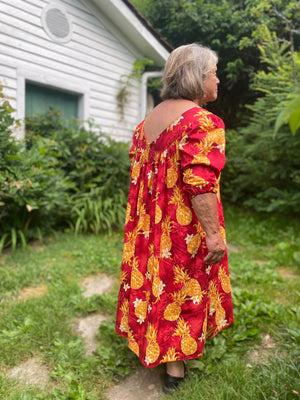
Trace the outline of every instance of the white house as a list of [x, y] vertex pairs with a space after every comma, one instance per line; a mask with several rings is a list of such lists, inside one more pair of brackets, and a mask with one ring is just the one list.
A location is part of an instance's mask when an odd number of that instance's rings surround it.
[[[151, 73], [146, 73], [141, 82], [136, 81], [131, 89], [131, 93], [122, 119], [117, 106], [117, 95], [121, 89], [120, 82], [122, 76], [130, 75], [135, 61], [145, 57], [153, 60], [155, 68], [160, 74], [171, 48], [127, 0], [0, 0], [0, 81], [4, 94], [16, 110], [16, 118], [22, 120], [27, 116], [43, 111], [53, 104], [67, 116], [75, 116], [81, 120], [94, 119], [104, 132], [117, 139], [126, 141], [130, 139], [134, 128], [145, 114], [146, 82]], [[18, 137], [24, 137], [24, 128], [17, 132]]]

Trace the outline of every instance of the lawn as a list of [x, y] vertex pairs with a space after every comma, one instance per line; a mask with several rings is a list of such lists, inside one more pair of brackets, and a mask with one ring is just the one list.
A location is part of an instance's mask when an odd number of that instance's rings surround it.
[[[64, 399], [94, 400], [104, 399], [105, 390], [114, 382], [121, 380], [138, 366], [137, 358], [129, 351], [124, 340], [114, 334], [114, 318], [117, 295], [117, 286], [109, 293], [85, 298], [80, 283], [86, 276], [97, 274], [101, 272], [118, 277], [122, 250], [122, 233], [114, 233], [98, 235], [75, 236], [70, 233], [60, 233], [46, 239], [44, 243], [35, 243], [25, 249], [19, 249], [13, 253], [4, 252], [0, 257], [0, 399], [11, 400], [39, 400]], [[225, 212], [227, 228], [227, 239], [231, 250], [229, 254], [234, 304], [235, 324], [207, 343], [203, 358], [189, 363], [189, 378], [178, 393], [162, 398], [197, 400], [282, 400], [299, 398], [300, 388], [299, 360], [300, 356], [300, 302], [300, 225], [298, 221], [276, 215], [261, 215], [244, 212], [234, 208], [228, 208]], [[50, 383], [43, 389], [22, 385], [6, 376], [9, 369], [32, 357], [39, 357], [48, 368], [51, 376]], [[82, 339], [73, 329], [75, 318], [101, 313], [113, 319], [101, 326], [98, 336], [101, 343], [93, 356], [86, 356]], [[20, 300], [19, 296], [27, 287], [39, 287], [43, 291], [41, 296]]]

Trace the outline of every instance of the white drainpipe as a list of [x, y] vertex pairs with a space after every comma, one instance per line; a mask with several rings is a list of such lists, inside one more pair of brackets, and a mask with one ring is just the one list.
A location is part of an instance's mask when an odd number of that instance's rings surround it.
[[163, 71], [149, 71], [151, 72], [147, 72], [143, 73], [142, 78], [140, 89], [140, 97], [141, 101], [140, 106], [140, 116], [139, 121], [141, 121], [145, 118], [146, 114], [147, 102], [147, 82], [149, 78], [153, 78], [160, 77], [163, 75]]

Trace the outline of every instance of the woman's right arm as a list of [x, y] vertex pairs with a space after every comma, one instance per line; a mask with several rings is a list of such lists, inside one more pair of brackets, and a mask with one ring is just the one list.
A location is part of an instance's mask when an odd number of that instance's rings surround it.
[[206, 234], [206, 244], [208, 249], [208, 253], [204, 260], [205, 264], [215, 264], [219, 262], [224, 258], [226, 246], [223, 239], [220, 234], [219, 227], [218, 215], [217, 210], [217, 197], [216, 193], [208, 192], [210, 193], [206, 193], [200, 194], [192, 198], [191, 202], [194, 210], [199, 221]]

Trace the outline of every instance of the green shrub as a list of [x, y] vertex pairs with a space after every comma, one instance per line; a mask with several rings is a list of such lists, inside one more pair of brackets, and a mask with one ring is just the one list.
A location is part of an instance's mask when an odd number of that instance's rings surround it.
[[0, 181], [1, 188], [0, 195], [0, 217], [1, 221], [0, 232], [0, 251], [3, 246], [10, 246], [14, 249], [19, 241], [25, 246], [27, 240], [39, 237], [45, 232], [49, 232], [67, 211], [67, 194], [72, 184], [67, 181], [63, 170], [58, 167], [58, 162], [53, 144], [50, 140], [41, 138], [33, 143], [30, 149], [26, 149], [23, 141], [18, 141], [12, 136], [13, 122], [12, 114], [13, 110], [5, 101], [0, 104], [1, 122], [1, 133], [0, 144], [1, 158]]
[[[248, 206], [257, 211], [268, 211], [291, 212], [299, 215], [300, 189], [300, 135], [299, 131], [292, 135], [287, 125], [282, 125], [274, 136], [274, 128], [276, 120], [282, 109], [282, 104], [292, 98], [294, 92], [293, 71], [291, 59], [291, 53], [287, 51], [286, 45], [280, 44], [275, 35], [268, 34], [265, 44], [261, 47], [262, 59], [267, 66], [267, 71], [260, 71], [256, 76], [253, 84], [255, 89], [264, 94], [250, 107], [253, 115], [247, 126], [243, 127], [237, 132], [227, 132], [227, 165], [223, 175], [224, 189], [224, 197], [233, 202]], [[295, 53], [296, 66], [300, 75], [300, 55]]]
[[0, 106], [0, 127], [1, 131], [0, 144], [0, 216], [1, 220], [0, 233], [0, 249], [10, 246], [14, 249], [19, 242], [25, 246], [28, 240], [41, 237], [54, 229], [64, 229], [69, 226], [76, 232], [95, 232], [120, 226], [124, 222], [129, 178], [128, 144], [119, 143], [105, 136], [93, 124], [88, 124], [88, 129], [84, 129], [78, 122], [66, 123], [58, 112], [54, 110], [26, 120], [27, 133], [25, 141], [17, 141], [12, 134], [14, 121], [9, 103], [2, 98]]
[[95, 126], [91, 123], [87, 123], [87, 128], [81, 127], [79, 122], [65, 123], [59, 113], [53, 109], [41, 116], [35, 116], [26, 120], [27, 136], [27, 147], [30, 148], [35, 142], [40, 140], [40, 136], [47, 136], [54, 144], [58, 164], [71, 184], [68, 193], [68, 212], [65, 216], [66, 222], [77, 232], [96, 232], [118, 226], [124, 222], [129, 182], [129, 171], [128, 144], [121, 142], [117, 142], [105, 135]]
[[126, 192], [128, 190], [129, 178], [128, 173], [129, 169], [128, 150], [128, 144], [121, 142], [117, 142], [107, 136], [100, 131], [98, 127], [94, 126], [91, 122], [87, 123], [87, 128], [80, 127], [80, 122], [73, 121], [67, 124], [60, 115], [58, 111], [52, 109], [42, 115], [26, 119], [27, 148], [31, 147], [33, 143], [41, 137], [46, 137], [50, 139], [55, 143], [56, 155], [60, 167], [65, 173], [73, 184], [73, 193], [85, 193], [97, 187], [101, 187], [105, 195], [112, 196], [115, 191], [121, 190]]

